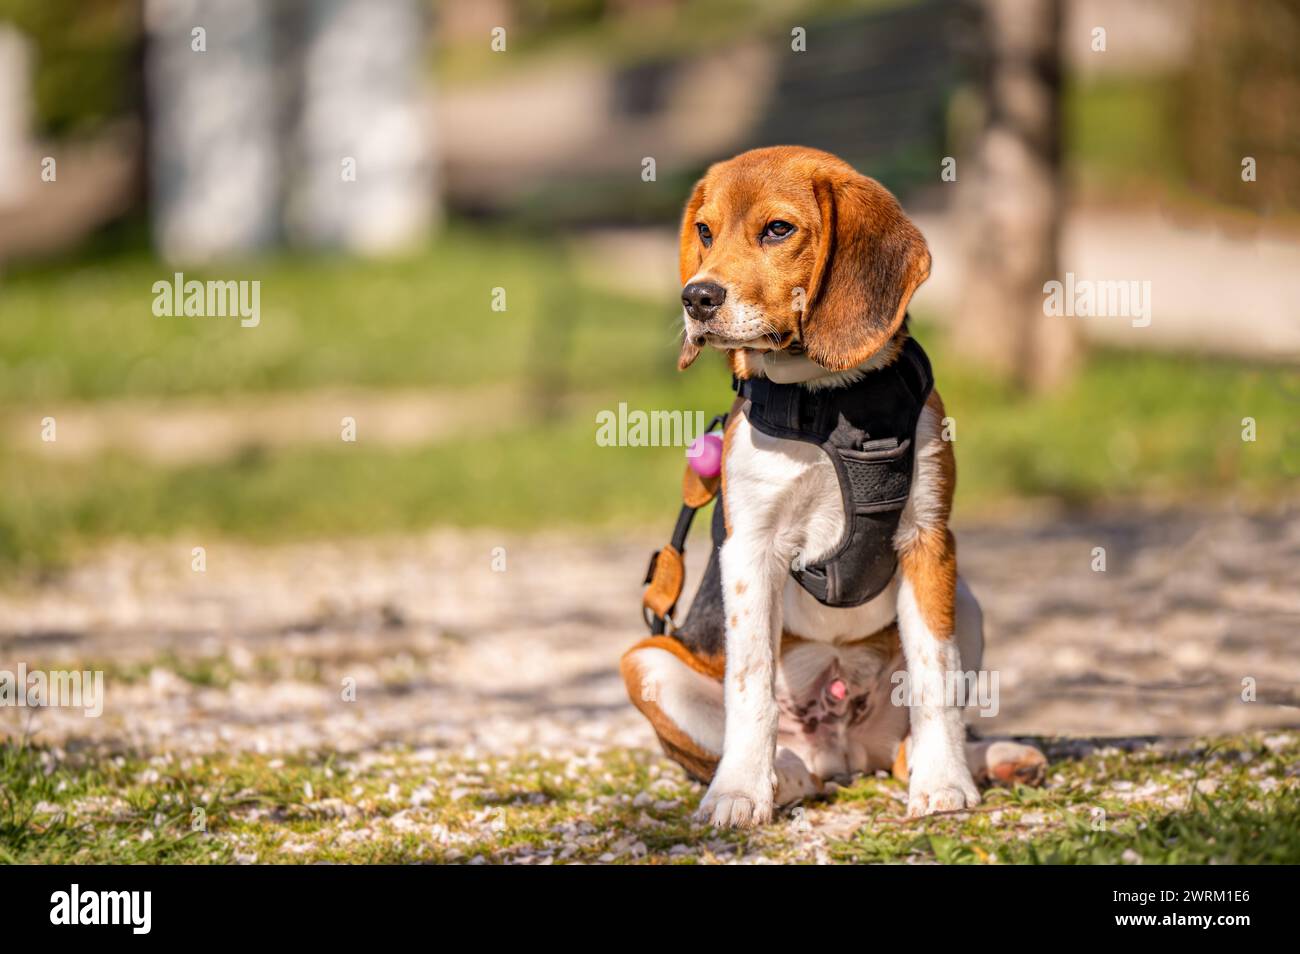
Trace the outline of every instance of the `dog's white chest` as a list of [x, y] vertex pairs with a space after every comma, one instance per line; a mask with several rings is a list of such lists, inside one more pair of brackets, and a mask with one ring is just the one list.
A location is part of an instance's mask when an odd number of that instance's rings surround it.
[[[810, 443], [777, 438], [758, 432], [742, 415], [731, 437], [726, 462], [726, 505], [732, 514], [745, 507], [746, 516], [772, 528], [773, 553], [751, 555], [753, 560], [776, 559], [785, 567], [816, 562], [830, 554], [841, 543], [845, 530], [845, 512], [839, 482], [830, 459], [821, 448]], [[858, 607], [832, 609], [821, 604], [788, 574], [783, 589], [783, 630], [807, 639], [828, 642], [844, 642], [863, 638], [890, 624], [896, 618], [897, 576], [877, 597]]]

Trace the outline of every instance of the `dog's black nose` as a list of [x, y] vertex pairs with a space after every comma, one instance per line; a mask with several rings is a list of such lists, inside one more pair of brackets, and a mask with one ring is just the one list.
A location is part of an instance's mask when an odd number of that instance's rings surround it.
[[705, 321], [711, 318], [721, 304], [725, 301], [726, 291], [724, 287], [714, 282], [693, 282], [685, 286], [682, 292], [682, 300], [689, 315], [697, 321]]

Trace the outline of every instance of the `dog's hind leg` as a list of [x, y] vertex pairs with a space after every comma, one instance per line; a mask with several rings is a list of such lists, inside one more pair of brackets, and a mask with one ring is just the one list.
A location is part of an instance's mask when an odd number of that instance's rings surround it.
[[[635, 645], [622, 657], [621, 670], [631, 701], [649, 720], [666, 755], [683, 767], [689, 776], [707, 785], [712, 779], [721, 755], [725, 724], [721, 662], [696, 656], [676, 638], [656, 635]], [[821, 791], [821, 784], [795, 754], [783, 748], [776, 755], [777, 786], [774, 799], [777, 805], [785, 805]]]
[[[966, 760], [977, 785], [1041, 784], [1045, 776], [1046, 758], [1034, 747], [1006, 740], [981, 739], [965, 743]], [[963, 668], [970, 672], [981, 670], [984, 644], [982, 611], [975, 597], [962, 579], [958, 579], [955, 606], [955, 638], [959, 647]]]
[[[1041, 751], [1031, 746], [1007, 740], [977, 739], [965, 742], [966, 760], [975, 782], [980, 786], [1025, 784], [1038, 786], [1044, 780], [1047, 761]], [[963, 666], [968, 671], [977, 671], [981, 668], [984, 643], [983, 630], [983, 616], [977, 600], [964, 581], [959, 578], [956, 591], [954, 636], [958, 645]], [[894, 776], [905, 781], [909, 778], [909, 738], [899, 744], [893, 767]]]
[[655, 636], [638, 643], [623, 656], [620, 667], [631, 701], [651, 723], [666, 754], [683, 767], [692, 778], [705, 783], [711, 780], [720, 758], [724, 728], [722, 684], [705, 661], [694, 656], [677, 640], [668, 636]]
[[1047, 760], [1041, 751], [1034, 747], [1008, 740], [986, 739], [966, 742], [967, 761], [976, 783], [980, 785], [1001, 785], [1012, 786], [1016, 784], [1035, 786], [1042, 784], [1046, 773]]

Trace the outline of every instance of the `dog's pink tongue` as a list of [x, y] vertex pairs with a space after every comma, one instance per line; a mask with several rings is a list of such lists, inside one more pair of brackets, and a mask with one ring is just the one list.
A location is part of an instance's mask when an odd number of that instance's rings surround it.
[[837, 700], [843, 700], [847, 694], [847, 688], [845, 683], [841, 679], [837, 679], [829, 683], [828, 690], [832, 697]]

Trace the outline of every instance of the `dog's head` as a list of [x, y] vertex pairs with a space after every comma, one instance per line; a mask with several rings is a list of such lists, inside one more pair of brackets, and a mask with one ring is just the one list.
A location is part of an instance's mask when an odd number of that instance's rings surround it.
[[732, 352], [733, 369], [745, 355], [799, 345], [814, 362], [834, 372], [856, 367], [881, 349], [898, 330], [913, 292], [930, 274], [930, 256], [923, 237], [903, 213], [892, 193], [833, 155], [809, 148], [780, 146], [753, 150], [712, 166], [696, 186], [685, 208], [680, 237], [680, 266], [686, 335], [678, 367], [687, 368], [705, 345]]

